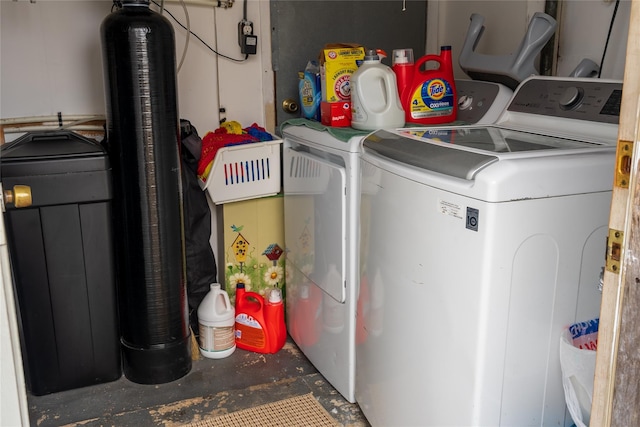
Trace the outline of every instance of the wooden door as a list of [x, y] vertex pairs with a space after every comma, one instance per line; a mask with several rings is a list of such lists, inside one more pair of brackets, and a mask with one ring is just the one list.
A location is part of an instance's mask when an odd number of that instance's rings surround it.
[[[28, 405], [23, 372], [17, 317], [14, 303], [12, 277], [7, 240], [5, 232], [3, 209], [0, 209], [0, 348], [0, 377], [3, 383], [0, 393], [0, 398], [3, 402], [3, 411], [0, 411], [0, 425], [7, 425], [24, 426], [29, 425]], [[2, 181], [0, 183], [0, 199], [3, 197]], [[0, 200], [1, 208], [4, 201]]]
[[599, 427], [612, 426], [627, 427], [640, 425], [640, 238], [640, 183], [638, 175], [640, 166], [639, 140], [640, 130], [640, 1], [632, 1], [631, 10], [616, 160], [607, 249], [607, 259], [604, 277], [603, 296], [601, 309], [593, 400], [590, 425]]

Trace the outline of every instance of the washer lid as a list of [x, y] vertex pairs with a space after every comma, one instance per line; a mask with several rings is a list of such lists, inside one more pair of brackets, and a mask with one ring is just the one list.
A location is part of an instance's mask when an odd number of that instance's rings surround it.
[[[422, 139], [414, 135], [401, 134], [402, 131], [377, 131], [363, 142], [362, 160], [374, 168], [362, 167], [363, 176], [370, 170], [385, 170], [397, 175], [432, 187], [489, 202], [498, 202], [591, 193], [612, 190], [616, 146], [606, 144], [597, 144], [490, 127], [486, 129], [490, 134], [497, 133], [492, 140], [469, 139], [464, 126], [453, 129], [431, 128], [430, 138]], [[487, 145], [486, 149], [477, 148], [483, 144]], [[434, 136], [433, 132], [439, 133], [439, 139]]]
[[468, 180], [473, 180], [477, 173], [491, 164], [503, 160], [525, 158], [555, 156], [571, 153], [611, 150], [606, 145], [544, 135], [492, 126], [462, 126], [454, 127], [411, 128], [394, 131], [378, 130], [364, 139], [363, 147], [391, 160], [451, 176]]
[[417, 139], [411, 138], [385, 131], [379, 130], [367, 137], [363, 142], [364, 149], [373, 151], [379, 155], [395, 161], [428, 170], [464, 179], [472, 179], [477, 172], [491, 163], [498, 161], [497, 156], [468, 151], [454, 150], [440, 145], [426, 143]]

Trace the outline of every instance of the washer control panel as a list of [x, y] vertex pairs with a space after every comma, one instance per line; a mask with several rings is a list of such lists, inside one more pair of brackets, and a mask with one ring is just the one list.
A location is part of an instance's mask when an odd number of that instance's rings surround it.
[[618, 124], [622, 97], [622, 82], [618, 81], [597, 79], [573, 79], [547, 78], [532, 78], [525, 81], [518, 87], [507, 109], [512, 112], [533, 114], [603, 123]]

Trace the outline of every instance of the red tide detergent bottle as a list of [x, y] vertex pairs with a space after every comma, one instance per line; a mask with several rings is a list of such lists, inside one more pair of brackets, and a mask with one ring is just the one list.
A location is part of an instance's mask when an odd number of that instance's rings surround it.
[[257, 293], [245, 291], [244, 284], [239, 283], [236, 288], [235, 322], [236, 346], [242, 349], [262, 353], [276, 353], [283, 347], [286, 340], [286, 328], [284, 318], [284, 307], [281, 290], [274, 287], [268, 294], [267, 300]]
[[[440, 55], [427, 55], [418, 59], [413, 66], [413, 73], [405, 62], [401, 62], [400, 54], [396, 60], [396, 51], [394, 51], [394, 61], [398, 61], [393, 68], [396, 73], [402, 105], [405, 112], [405, 121], [409, 123], [415, 123], [428, 125], [452, 122], [457, 119], [457, 96], [452, 64], [451, 46], [442, 46]], [[438, 69], [421, 69], [428, 61], [433, 61], [439, 64]], [[400, 88], [400, 82], [405, 82], [404, 87]], [[399, 51], [405, 51], [409, 49], [400, 49]]]

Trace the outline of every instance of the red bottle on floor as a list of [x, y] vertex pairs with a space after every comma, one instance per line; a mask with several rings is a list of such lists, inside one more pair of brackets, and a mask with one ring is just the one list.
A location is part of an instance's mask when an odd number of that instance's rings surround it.
[[235, 307], [236, 319], [235, 328], [236, 332], [236, 346], [241, 349], [263, 353], [276, 353], [283, 347], [286, 340], [286, 327], [284, 319], [284, 305], [280, 289], [274, 287], [269, 293], [267, 301], [259, 293], [245, 291], [244, 284], [239, 283], [236, 288], [236, 303]]

